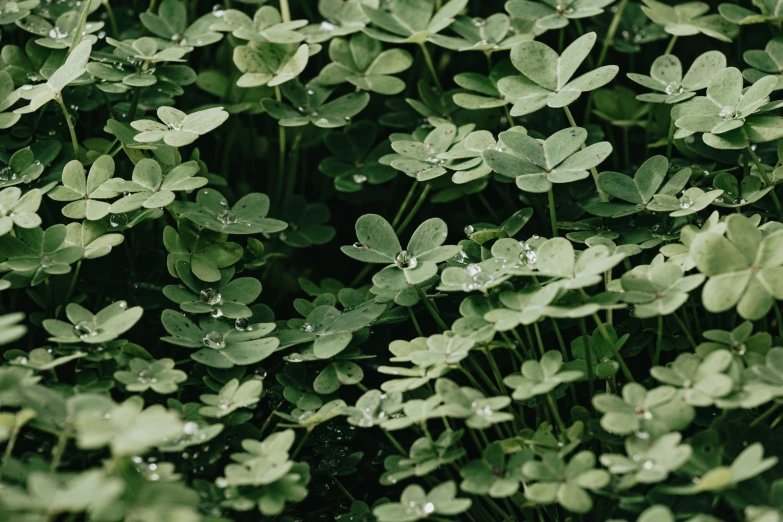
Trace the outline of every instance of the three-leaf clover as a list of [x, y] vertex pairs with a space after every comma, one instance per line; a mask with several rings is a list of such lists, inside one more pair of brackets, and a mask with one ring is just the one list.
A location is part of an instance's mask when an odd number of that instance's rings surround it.
[[652, 21], [661, 26], [668, 33], [675, 36], [692, 36], [700, 33], [725, 42], [731, 42], [733, 37], [737, 34], [737, 27], [719, 14], [704, 15], [709, 11], [709, 5], [702, 2], [688, 2], [672, 6], [653, 0], [643, 0], [642, 10]]
[[651, 442], [637, 437], [628, 437], [625, 441], [626, 455], [608, 453], [601, 455], [600, 460], [603, 465], [607, 467], [610, 473], [623, 476], [620, 483], [622, 489], [634, 486], [638, 483], [645, 484], [653, 484], [666, 480], [670, 473], [677, 470], [686, 463], [693, 453], [690, 445], [681, 443], [682, 435], [678, 433], [668, 433]]
[[651, 67], [649, 76], [636, 73], [628, 73], [628, 76], [632, 81], [660, 93], [648, 93], [642, 94], [637, 97], [640, 101], [655, 103], [675, 104], [693, 97], [696, 91], [706, 88], [717, 73], [726, 68], [726, 58], [724, 54], [718, 51], [709, 51], [697, 57], [683, 77], [681, 61], [674, 55], [670, 54], [662, 55], [655, 59]]
[[672, 314], [688, 301], [689, 293], [704, 282], [705, 276], [701, 274], [695, 274], [684, 276], [684, 270], [678, 265], [671, 262], [666, 262], [663, 254], [658, 254], [649, 265], [637, 265], [631, 270], [623, 274], [621, 281], [623, 291], [622, 298], [625, 302], [634, 304], [634, 313], [636, 317], [643, 318]]
[[214, 231], [207, 228], [200, 229], [197, 224], [182, 216], [177, 222], [177, 229], [166, 227], [163, 234], [163, 243], [168, 251], [167, 264], [169, 272], [173, 277], [178, 277], [176, 265], [181, 261], [190, 263], [192, 273], [202, 281], [215, 282], [221, 279], [222, 275], [221, 269], [228, 268], [241, 259], [243, 252], [242, 247], [237, 243], [227, 241], [228, 234]]
[[597, 36], [592, 32], [584, 35], [573, 42], [560, 55], [546, 44], [535, 41], [525, 41], [515, 45], [511, 51], [511, 62], [522, 75], [502, 78], [498, 83], [498, 89], [505, 97], [514, 103], [510, 111], [512, 116], [520, 116], [532, 113], [546, 106], [554, 108], [565, 107], [578, 99], [582, 92], [594, 90], [610, 82], [616, 75], [619, 68], [613, 65], [600, 67], [572, 80], [573, 75], [585, 59], [595, 44]]
[[169, 285], [163, 288], [163, 292], [168, 298], [179, 304], [183, 311], [196, 314], [209, 313], [214, 317], [219, 317], [223, 316], [231, 319], [248, 318], [252, 316], [252, 312], [248, 306], [256, 300], [261, 292], [261, 284], [257, 279], [250, 277], [242, 277], [233, 279], [234, 273], [233, 267], [221, 270], [221, 280], [214, 282], [204, 282], [198, 279], [193, 273], [190, 264], [184, 261], [177, 261], [176, 266], [176, 272], [183, 285]]
[[6, 275], [5, 279], [17, 280], [19, 284], [29, 281], [32, 286], [39, 284], [45, 280], [51, 275], [69, 273], [71, 269], [70, 265], [81, 259], [84, 254], [84, 248], [70, 245], [66, 245], [67, 229], [65, 225], [60, 224], [49, 227], [45, 231], [38, 227], [30, 229], [21, 228], [16, 230], [16, 238], [10, 235], [0, 236], [0, 252], [7, 260], [0, 265], [0, 270], [12, 270], [11, 274]]
[[233, 60], [239, 71], [243, 73], [237, 82], [237, 86], [247, 88], [265, 86], [274, 87], [285, 83], [296, 78], [305, 68], [308, 62], [309, 56], [308, 46], [304, 44], [294, 50], [284, 46], [267, 43], [256, 46], [246, 45], [238, 46], [234, 49]]
[[777, 139], [783, 135], [783, 117], [763, 113], [777, 108], [777, 102], [769, 103], [769, 94], [776, 88], [777, 80], [774, 76], [763, 77], [747, 89], [743, 91], [743, 77], [739, 70], [732, 66], [717, 73], [710, 82], [705, 97], [696, 97], [676, 107], [676, 116], [675, 125], [680, 129], [676, 136], [683, 137], [696, 132], [704, 133], [703, 139], [706, 144], [714, 148], [727, 149], [747, 148], [749, 142], [760, 143]]
[[657, 366], [651, 368], [650, 373], [655, 379], [665, 384], [683, 389], [683, 401], [693, 406], [705, 407], [713, 405], [715, 400], [728, 394], [734, 387], [734, 382], [732, 378], [724, 373], [732, 363], [732, 354], [728, 350], [720, 349], [710, 353], [703, 358], [691, 353], [680, 354], [674, 361], [665, 367]]
[[589, 176], [589, 170], [595, 167], [608, 157], [612, 150], [610, 142], [600, 142], [579, 150], [584, 145], [588, 134], [586, 130], [581, 128], [566, 128], [555, 133], [545, 140], [539, 140], [522, 133], [511, 131], [504, 131], [499, 136], [506, 148], [502, 151], [492, 149], [484, 150], [483, 156], [489, 166], [500, 174], [515, 179], [518, 187], [526, 192], [541, 193], [551, 190], [553, 184], [568, 183], [580, 180]]
[[[74, 219], [87, 219], [93, 221], [104, 218], [110, 212], [111, 204], [100, 200], [117, 197], [121, 191], [111, 188], [106, 184], [113, 176], [115, 169], [115, 164], [111, 156], [105, 155], [95, 160], [90, 168], [89, 175], [85, 176], [85, 169], [78, 160], [69, 161], [65, 166], [62, 175], [62, 185], [54, 187], [47, 195], [55, 201], [66, 201], [71, 202], [61, 209], [64, 216]], [[154, 160], [141, 160], [156, 163]]]
[[373, 514], [379, 522], [413, 522], [427, 518], [431, 515], [439, 515], [450, 516], [457, 515], [468, 510], [473, 502], [469, 499], [456, 498], [457, 490], [456, 484], [452, 481], [448, 481], [436, 486], [428, 493], [419, 485], [410, 485], [403, 490], [400, 501], [379, 505], [373, 509]]
[[358, 192], [366, 185], [375, 185], [384, 183], [394, 178], [397, 173], [392, 167], [379, 163], [379, 159], [388, 152], [388, 140], [377, 144], [378, 126], [369, 120], [362, 120], [345, 127], [343, 131], [333, 131], [325, 136], [324, 143], [333, 155], [322, 160], [318, 167], [321, 172], [330, 177], [334, 178], [334, 187], [341, 192]]
[[37, 228], [41, 223], [41, 218], [36, 214], [41, 202], [42, 194], [39, 189], [33, 189], [23, 194], [21, 190], [17, 187], [8, 187], [0, 191], [0, 236], [4, 236], [13, 230], [14, 226], [22, 228]]
[[523, 465], [522, 472], [529, 481], [525, 487], [525, 498], [539, 505], [548, 505], [556, 502], [569, 511], [576, 513], [585, 513], [591, 510], [593, 504], [592, 499], [586, 490], [599, 490], [609, 484], [610, 476], [607, 471], [595, 468], [596, 460], [595, 455], [589, 451], [583, 451], [576, 454], [566, 463], [562, 457], [554, 453], [546, 453], [540, 461], [536, 460], [530, 460]]
[[143, 392], [149, 389], [161, 394], [170, 394], [177, 391], [177, 385], [187, 380], [187, 374], [183, 371], [174, 369], [175, 364], [174, 360], [167, 358], [149, 361], [141, 358], [132, 358], [128, 364], [128, 370], [121, 370], [114, 373], [114, 378], [126, 386], [127, 391], [138, 392]]
[[423, 44], [435, 34], [446, 28], [454, 21], [454, 17], [466, 7], [468, 0], [451, 0], [445, 3], [439, 10], [435, 11], [435, 0], [422, 0], [417, 2], [401, 1], [396, 1], [383, 5], [389, 9], [371, 7], [368, 3], [362, 3], [362, 8], [375, 27], [364, 27], [362, 31], [376, 40], [392, 43], [410, 43]]
[[326, 85], [336, 85], [348, 81], [358, 89], [389, 95], [397, 94], [405, 89], [405, 82], [393, 76], [406, 70], [413, 64], [413, 58], [407, 51], [397, 48], [384, 51], [380, 42], [363, 33], [358, 33], [348, 41], [340, 38], [335, 38], [330, 42], [329, 53], [332, 62], [322, 69], [318, 77], [319, 81]]
[[102, 188], [119, 193], [125, 193], [124, 197], [111, 204], [110, 212], [117, 214], [131, 212], [140, 208], [161, 208], [166, 206], [176, 199], [175, 191], [190, 191], [200, 188], [208, 183], [207, 178], [195, 176], [199, 171], [199, 167], [196, 161], [189, 161], [176, 166], [164, 177], [160, 164], [155, 159], [145, 158], [138, 162], [134, 168], [131, 180], [127, 180], [120, 178], [113, 178], [104, 183]]
[[270, 206], [270, 200], [265, 194], [257, 193], [250, 193], [239, 199], [233, 206], [229, 207], [226, 198], [216, 190], [203, 189], [198, 192], [195, 203], [180, 204], [175, 207], [182, 217], [186, 218], [200, 226], [216, 232], [235, 234], [275, 233], [285, 229], [287, 224], [279, 220], [266, 217]]
[[777, 75], [777, 83], [774, 90], [783, 89], [783, 75], [780, 74], [783, 69], [783, 38], [776, 37], [769, 40], [766, 45], [764, 50], [748, 50], [743, 53], [743, 59], [751, 67], [742, 71], [744, 78], [751, 83], [755, 83], [769, 75]]
[[529, 32], [521, 30], [519, 26], [520, 17], [513, 19], [503, 13], [494, 13], [485, 19], [478, 17], [470, 17], [462, 15], [456, 16], [449, 28], [460, 36], [458, 37], [435, 34], [430, 36], [429, 41], [447, 49], [462, 51], [480, 51], [488, 54], [497, 51], [508, 50], [518, 42], [531, 39], [534, 35]]
[[200, 363], [213, 368], [231, 368], [237, 365], [244, 366], [259, 362], [273, 353], [281, 342], [275, 337], [264, 337], [275, 329], [274, 323], [262, 323], [250, 325], [244, 328], [233, 328], [224, 321], [208, 316], [201, 316], [198, 325], [179, 312], [165, 309], [161, 317], [163, 325], [170, 336], [163, 338], [164, 342], [199, 350], [191, 354], [191, 358]]
[[250, 379], [241, 384], [238, 379], [231, 379], [219, 390], [218, 394], [201, 394], [200, 399], [206, 406], [199, 408], [199, 413], [205, 417], [216, 418], [221, 418], [235, 411], [240, 408], [246, 408], [255, 406], [259, 402], [263, 387], [263, 380]]
[[174, 147], [181, 147], [191, 144], [200, 136], [216, 128], [228, 119], [228, 113], [221, 107], [215, 107], [187, 114], [173, 107], [162, 106], [157, 109], [157, 114], [162, 123], [152, 120], [143, 119], [131, 122], [131, 126], [140, 132], [133, 138], [138, 143], [154, 143], [163, 141], [167, 145]]
[[410, 445], [409, 456], [391, 455], [384, 460], [385, 473], [381, 477], [380, 482], [384, 485], [392, 485], [413, 476], [423, 476], [433, 472], [442, 466], [458, 460], [465, 454], [465, 450], [457, 445], [464, 432], [462, 431], [444, 430], [434, 441], [424, 437], [418, 439]]
[[284, 84], [281, 88], [284, 97], [291, 102], [291, 105], [269, 98], [262, 99], [261, 103], [264, 109], [283, 126], [301, 126], [311, 124], [323, 128], [334, 128], [344, 126], [351, 122], [352, 118], [363, 110], [369, 102], [371, 96], [366, 92], [356, 92], [347, 94], [328, 102], [326, 102], [332, 90], [314, 81], [309, 83], [306, 87], [297, 81], [292, 81]]
[[610, 4], [614, 0], [568, 0], [564, 1], [552, 0], [545, 0], [541, 3], [524, 0], [512, 0], [506, 3], [505, 8], [512, 16], [526, 20], [535, 22], [536, 27], [545, 30], [559, 29], [567, 26], [570, 19], [580, 19], [599, 15], [603, 12], [603, 8]]
[[750, 219], [740, 214], [732, 214], [726, 218], [725, 224], [700, 233], [691, 241], [690, 254], [700, 272], [709, 277], [702, 291], [702, 303], [709, 312], [718, 313], [737, 307], [737, 311], [743, 319], [757, 320], [765, 316], [776, 299], [783, 299], [783, 258], [780, 254], [783, 250], [783, 230], [765, 234], [755, 226]]
[[47, 319], [43, 321], [43, 326], [50, 335], [49, 341], [67, 344], [79, 343], [94, 344], [104, 343], [115, 339], [132, 328], [139, 320], [143, 313], [143, 308], [139, 306], [129, 308], [125, 301], [118, 301], [94, 314], [77, 303], [70, 303], [65, 308], [66, 317], [70, 322], [53, 319]]
[[463, 479], [459, 488], [468, 493], [478, 495], [488, 495], [493, 498], [505, 498], [517, 493], [520, 483], [524, 479], [521, 469], [524, 463], [533, 457], [532, 451], [522, 451], [514, 453], [508, 460], [500, 443], [494, 442], [486, 447], [480, 460], [474, 460], [460, 468], [460, 474]]
[[524, 362], [521, 369], [521, 373], [515, 373], [508, 376], [504, 379], [504, 383], [514, 390], [512, 397], [516, 400], [526, 400], [539, 395], [543, 395], [552, 391], [561, 384], [576, 381], [583, 376], [582, 371], [572, 370], [561, 371], [563, 366], [563, 355], [558, 351], [547, 351], [539, 361], [529, 360]]
[[612, 394], [600, 394], [593, 397], [592, 401], [595, 408], [604, 414], [599, 424], [608, 432], [621, 435], [627, 435], [635, 432], [643, 438], [659, 435], [674, 430], [680, 430], [689, 425], [696, 412], [681, 399], [676, 388], [669, 386], [661, 386], [648, 391], [638, 383], [628, 383], [623, 387], [622, 398]]

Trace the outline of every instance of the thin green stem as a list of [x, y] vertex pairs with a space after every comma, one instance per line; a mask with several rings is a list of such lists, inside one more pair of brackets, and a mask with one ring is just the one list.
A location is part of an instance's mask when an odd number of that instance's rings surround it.
[[338, 488], [352, 503], [356, 502], [356, 500], [340, 481], [338, 480], [337, 476], [331, 474], [331, 478], [334, 483]]
[[64, 304], [67, 305], [72, 297], [79, 275], [82, 264], [82, 260], [79, 260], [76, 265], [70, 282], [68, 290], [65, 297]]
[[418, 188], [419, 184], [417, 181], [414, 181], [409, 190], [402, 204], [398, 210], [391, 224], [393, 228], [397, 226], [414, 195], [417, 188]]
[[431, 56], [427, 47], [426, 48], [426, 43], [421, 43], [420, 46], [427, 66], [429, 70], [435, 84], [440, 93], [444, 92], [440, 82], [440, 81]]
[[504, 105], [505, 114], [508, 121], [509, 127], [511, 127], [515, 126], [515, 123], [511, 114], [509, 110], [508, 105]]
[[533, 325], [536, 339], [540, 354], [543, 357], [546, 351], [540, 331], [538, 324], [534, 322]]
[[552, 237], [558, 237], [559, 233], [558, 232], [557, 219], [555, 203], [554, 195], [553, 190], [553, 186], [550, 186], [548, 193], [548, 200], [550, 217], [552, 233]]
[[492, 372], [499, 389], [503, 395], [508, 395], [508, 391], [505, 386], [499, 367], [498, 368], [497, 363], [489, 350], [485, 350], [484, 353], [487, 359]]
[[132, 97], [130, 108], [127, 115], [128, 121], [132, 121], [140, 101], [141, 93], [141, 88], [139, 87], [134, 90], [133, 99]]
[[673, 145], [673, 139], [675, 128], [674, 118], [673, 120], [670, 113], [670, 120], [667, 138], [667, 150], [666, 154], [667, 160], [671, 160]]
[[4, 467], [8, 460], [11, 456], [17, 440], [21, 427], [16, 425], [15, 423], [14, 427], [11, 431], [2, 459], [2, 464]]
[[609, 49], [613, 43], [614, 37], [619, 27], [625, 9], [628, 3], [628, 0], [621, 0], [617, 7], [617, 11], [615, 12], [604, 39], [596, 66], [599, 67], [603, 64]]
[[119, 32], [114, 12], [109, 0], [104, 0], [103, 3], [106, 9], [112, 31], [112, 35], [116, 38], [118, 38]]
[[783, 337], [783, 316], [780, 309], [778, 302], [774, 300], [773, 304], [776, 321], [780, 337]]
[[399, 227], [395, 231], [397, 235], [400, 235], [407, 227], [415, 216], [418, 211], [425, 201], [428, 195], [431, 190], [431, 185], [426, 185], [413, 207], [410, 211], [405, 219]]
[[674, 47], [678, 39], [678, 35], [673, 35], [668, 44], [664, 53], [664, 55], [668, 55], [672, 53]]
[[630, 382], [635, 382], [634, 378], [625, 362], [608, 333], [603, 323], [595, 312], [592, 316], [604, 340], [606, 340], [609, 347], [612, 352], [615, 359], [618, 363], [626, 379]]
[[546, 396], [548, 404], [561, 436], [564, 437], [567, 429], [564, 422], [561, 417], [555, 400], [551, 392], [548, 392]]
[[754, 427], [765, 420], [769, 417], [776, 411], [780, 404], [772, 404], [764, 413], [755, 419], [751, 422], [750, 427]]
[[587, 331], [584, 319], [580, 318], [578, 321], [580, 332], [583, 338], [588, 383], [589, 395], [591, 398], [594, 394], [594, 371], [592, 359], [592, 348], [590, 342], [591, 338]]
[[70, 133], [71, 141], [75, 158], [78, 159], [79, 151], [79, 147], [78, 140], [76, 135], [75, 128], [72, 118], [67, 109], [64, 102], [61, 94], [56, 96], [56, 99], [61, 108], [63, 115]]
[[746, 149], [758, 170], [767, 187], [772, 187], [771, 194], [779, 219], [783, 222], [783, 211], [774, 186], [771, 182], [763, 166], [753, 150], [750, 144], [747, 144]]
[[[691, 345], [695, 350], [697, 344], [690, 332], [690, 330], [680, 317], [677, 315], [676, 311], [673, 315], [676, 321], [685, 335]], [[683, 311], [684, 313], [684, 308]], [[686, 317], [687, 319], [687, 314]]]
[[663, 316], [659, 314], [657, 324], [657, 330], [656, 347], [652, 361], [652, 366], [657, 366], [659, 362], [662, 349], [663, 335]]
[[[276, 190], [275, 192], [276, 196], [275, 201], [280, 201], [283, 195], [286, 173], [286, 134], [285, 127], [278, 125], [279, 144], [278, 157], [278, 172]], [[279, 86], [275, 86], [275, 95], [278, 102], [282, 101], [282, 95]]]
[[58, 467], [67, 445], [68, 439], [69, 439], [73, 429], [73, 425], [69, 422], [61, 433], [60, 433], [57, 444], [52, 453], [53, 457], [50, 466], [50, 471], [55, 471]]
[[416, 318], [414, 313], [413, 312], [412, 307], [406, 307], [408, 311], [409, 315], [410, 318], [413, 323], [417, 333], [420, 337], [424, 337], [424, 335]]
[[285, 24], [286, 23], [291, 21], [291, 16], [290, 11], [289, 4], [288, 0], [280, 0], [280, 9], [282, 20]]
[[294, 451], [291, 456], [291, 459], [295, 459], [304, 446], [310, 435], [312, 431], [311, 429], [307, 429], [304, 436], [302, 438]]
[[407, 457], [408, 453], [392, 434], [387, 431], [388, 430], [381, 430], [390, 442], [400, 454]]
[[[597, 190], [602, 201], [607, 202], [608, 200], [607, 196], [601, 189], [598, 184], [597, 177], [598, 179], [598, 173], [595, 167], [592, 167], [590, 170]], [[562, 107], [572, 128], [579, 128], [575, 121], [571, 112], [567, 106]], [[586, 145], [582, 142], [581, 149], [585, 149]]]
[[449, 328], [440, 316], [422, 290], [419, 285], [413, 285], [420, 299], [429, 313], [433, 318], [438, 326], [442, 331], [447, 331]]

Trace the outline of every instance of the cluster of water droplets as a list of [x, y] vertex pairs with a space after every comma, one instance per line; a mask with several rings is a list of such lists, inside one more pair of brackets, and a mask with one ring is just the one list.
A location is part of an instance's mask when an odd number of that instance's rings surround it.
[[63, 29], [57, 26], [50, 30], [48, 36], [55, 40], [59, 40], [67, 38], [69, 35], [69, 33]]
[[218, 350], [225, 348], [226, 344], [223, 333], [216, 331], [210, 331], [205, 333], [203, 338], [202, 343], [205, 347], [213, 349]]
[[568, 5], [564, 4], [558, 3], [555, 8], [556, 9], [558, 14], [563, 15], [572, 14], [574, 11], [574, 9]]
[[720, 110], [719, 116], [724, 119], [734, 119], [737, 115], [737, 111], [735, 107], [731, 106], [725, 106]]
[[413, 500], [411, 500], [406, 508], [407, 515], [417, 515], [418, 517], [427, 516], [431, 514], [435, 511], [435, 507], [432, 502], [428, 502], [421, 504]]
[[158, 382], [158, 380], [155, 376], [154, 372], [147, 368], [138, 373], [138, 379], [140, 383], [145, 384], [153, 384]]
[[688, 195], [684, 194], [680, 197], [679, 202], [679, 208], [683, 209], [687, 209], [691, 207], [693, 203], [693, 201]]
[[84, 320], [85, 321], [81, 321], [74, 325], [74, 334], [80, 339], [84, 340], [98, 335], [98, 330], [92, 322]]
[[[522, 247], [522, 251], [519, 256], [519, 260], [521, 264], [531, 266], [529, 265], [534, 265], [537, 261], [537, 254], [530, 246], [527, 242], [520, 242], [520, 246]], [[535, 235], [531, 238], [536, 241], [539, 237]]]
[[415, 256], [406, 250], [401, 250], [395, 258], [395, 264], [398, 268], [405, 269], [412, 269], [417, 267], [418, 261]]
[[315, 328], [313, 324], [309, 323], [305, 322], [307, 323], [302, 324], [300, 328], [301, 331], [309, 333], [313, 333]]
[[367, 176], [363, 174], [357, 173], [352, 176], [352, 179], [354, 183], [359, 184], [363, 184], [368, 181], [367, 180]]
[[672, 81], [666, 86], [665, 91], [668, 95], [680, 94], [684, 92], [684, 87], [680, 83], [676, 81]]
[[227, 225], [228, 224], [232, 224], [237, 222], [237, 216], [232, 210], [228, 209], [224, 209], [217, 215], [216, 219], [222, 223]]
[[465, 269], [467, 273], [471, 278], [471, 282], [467, 282], [462, 284], [463, 291], [469, 292], [478, 289], [484, 288], [494, 282], [495, 278], [493, 274], [488, 272], [483, 271], [480, 265], [475, 263], [470, 263]]
[[224, 6], [219, 4], [215, 4], [212, 9], [212, 12], [213, 16], [220, 18], [224, 17], [225, 13], [225, 8]]
[[20, 10], [18, 4], [15, 2], [11, 1], [6, 4], [3, 10], [4, 13], [13, 14], [18, 13]]
[[471, 408], [476, 415], [483, 417], [487, 417], [493, 414], [493, 410], [489, 404], [480, 405], [476, 400], [471, 403]]

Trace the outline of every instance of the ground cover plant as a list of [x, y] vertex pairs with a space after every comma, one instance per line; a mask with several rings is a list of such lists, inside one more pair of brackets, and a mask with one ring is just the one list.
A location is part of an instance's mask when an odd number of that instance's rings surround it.
[[783, 179], [783, 3], [774, 0], [691, 2], [638, 0], [234, 0], [215, 6], [194, 0], [0, 0], [0, 520], [11, 522], [432, 521], [504, 521], [783, 522], [782, 448], [783, 350], [783, 209], [777, 187]]

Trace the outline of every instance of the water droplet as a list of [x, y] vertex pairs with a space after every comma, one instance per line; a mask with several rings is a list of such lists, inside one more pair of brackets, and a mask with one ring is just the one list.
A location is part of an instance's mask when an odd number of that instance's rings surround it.
[[125, 226], [128, 222], [128, 216], [125, 214], [111, 214], [109, 217], [109, 223], [111, 227], [118, 227]]
[[222, 300], [222, 296], [218, 290], [211, 288], [207, 288], [200, 291], [200, 300], [210, 305], [214, 305], [218, 303]]
[[21, 90], [26, 90], [24, 91], [30, 90], [34, 87], [33, 86], [29, 84], [24, 84], [26, 85], [22, 85]]
[[198, 431], [199, 427], [197, 423], [192, 421], [191, 422], [187, 422], [183, 427], [183, 432], [188, 435], [192, 435], [196, 433]]
[[485, 25], [485, 20], [479, 17], [476, 17], [472, 19], [472, 24], [477, 27], [481, 27]]
[[643, 469], [648, 470], [652, 469], [654, 466], [654, 462], [651, 460], [647, 460], [642, 464]]
[[229, 224], [236, 223], [237, 219], [236, 214], [232, 210], [226, 209], [222, 211], [217, 215], [217, 220], [225, 224]]
[[267, 372], [263, 367], [260, 367], [253, 371], [254, 375], [254, 379], [255, 378], [259, 380], [263, 380], [267, 377], [268, 373]]
[[68, 32], [57, 26], [55, 26], [49, 33], [49, 37], [56, 40], [64, 39], [64, 38], [68, 37]]
[[7, 3], [3, 11], [7, 13], [17, 13], [19, 12], [19, 8], [17, 3], [12, 1]]
[[246, 318], [237, 318], [235, 321], [234, 326], [236, 330], [243, 331], [247, 330], [249, 323], [248, 319]]
[[416, 268], [418, 262], [415, 256], [414, 256], [406, 250], [401, 250], [395, 258], [395, 263], [398, 268], [407, 269], [411, 269]]
[[219, 488], [225, 488], [228, 486], [228, 482], [225, 478], [221, 477], [215, 481], [215, 485]]
[[435, 507], [433, 503], [432, 502], [428, 502], [423, 506], [423, 510], [425, 514], [430, 514], [434, 512], [435, 511]]
[[666, 86], [665, 90], [666, 94], [670, 95], [677, 94], [684, 92], [684, 88], [680, 84], [679, 82], [673, 81]]
[[429, 163], [435, 166], [439, 166], [443, 164], [443, 160], [440, 158], [435, 154], [431, 154], [426, 160], [428, 164]]
[[353, 182], [358, 184], [362, 184], [366, 182], [367, 180], [367, 176], [363, 174], [354, 174], [352, 177]]
[[225, 14], [225, 7], [219, 4], [217, 4], [213, 6], [212, 10], [212, 14], [217, 17], [222, 18]]
[[687, 195], [683, 195], [679, 200], [679, 206], [681, 209], [685, 209], [690, 208], [693, 203], [692, 199], [688, 196]]
[[736, 116], [737, 112], [735, 108], [731, 106], [724, 106], [721, 110], [719, 116], [724, 119], [732, 119]]
[[171, 122], [167, 124], [167, 128], [171, 131], [177, 131], [181, 130], [182, 124], [181, 122]]
[[481, 272], [481, 268], [478, 264], [472, 263], [466, 267], [466, 269], [467, 273], [472, 277], [474, 277]]
[[475, 230], [473, 226], [471, 225], [467, 225], [463, 230], [465, 234], [469, 236], [475, 232]]
[[323, 21], [320, 25], [319, 28], [324, 31], [331, 31], [335, 29], [335, 25], [327, 21]]
[[314, 332], [314, 325], [310, 323], [304, 323], [300, 328], [300, 330], [305, 332], [310, 333]]
[[171, 36], [171, 41], [178, 41], [182, 38], [181, 35], [177, 34], [175, 34]]
[[86, 320], [78, 323], [74, 326], [74, 334], [81, 339], [85, 339], [89, 337], [96, 336], [97, 332], [92, 323]]
[[202, 344], [207, 347], [218, 350], [225, 348], [226, 342], [225, 344], [224, 336], [222, 333], [215, 331], [210, 331], [205, 334], [202, 340]]
[[210, 314], [213, 318], [218, 318], [223, 316], [223, 314], [222, 309], [218, 307], [215, 307], [211, 309]]

